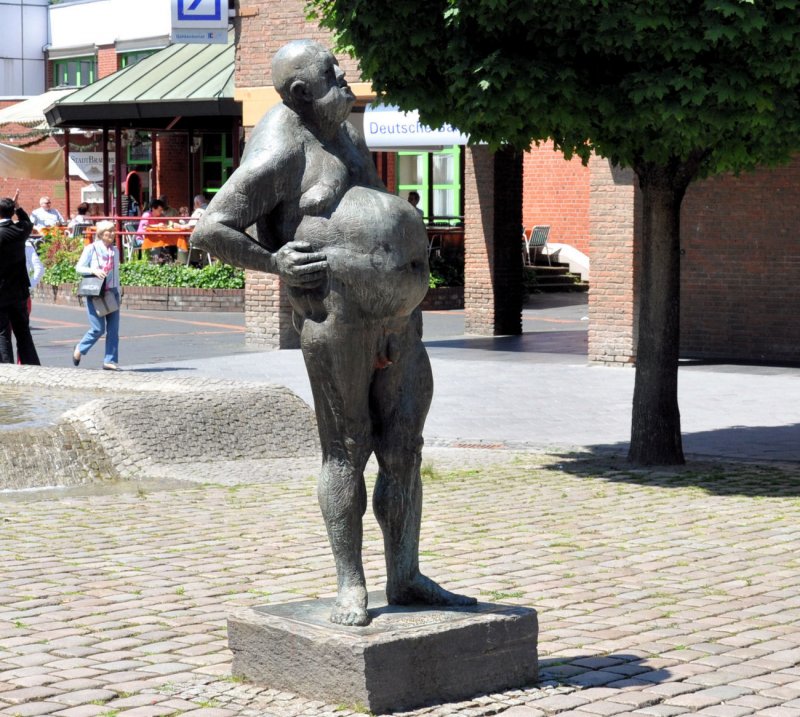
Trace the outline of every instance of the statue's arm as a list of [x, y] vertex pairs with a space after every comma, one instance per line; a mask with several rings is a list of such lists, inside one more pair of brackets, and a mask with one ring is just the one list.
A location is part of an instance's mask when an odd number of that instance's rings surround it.
[[277, 274], [294, 286], [313, 286], [322, 280], [327, 270], [327, 264], [324, 254], [313, 252], [308, 243], [291, 241], [282, 244], [280, 236], [277, 250], [271, 251], [247, 233], [247, 229], [261, 219], [269, 216], [284, 199], [283, 192], [287, 181], [296, 171], [291, 154], [271, 152], [269, 148], [260, 151], [256, 148], [245, 156], [241, 165], [217, 193], [198, 222], [191, 238], [192, 246], [208, 252], [222, 261], [242, 268]]
[[277, 204], [277, 195], [272, 183], [274, 170], [265, 163], [268, 158], [258, 157], [259, 153], [253, 153], [240, 166], [212, 199], [206, 211], [200, 218], [191, 236], [192, 246], [207, 252], [227, 263], [244, 268], [276, 273], [275, 259], [273, 254], [247, 233], [247, 229], [256, 223], [259, 218], [269, 213]]

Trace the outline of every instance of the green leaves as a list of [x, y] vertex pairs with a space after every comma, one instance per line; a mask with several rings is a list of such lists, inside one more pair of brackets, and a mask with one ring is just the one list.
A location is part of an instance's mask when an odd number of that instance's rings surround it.
[[779, 160], [800, 146], [800, 52], [800, 0], [697, 0], [669, 3], [658, 0], [404, 0], [377, 4], [366, 0], [310, 0], [328, 27], [336, 29], [358, 56], [363, 71], [387, 100], [405, 109], [419, 109], [423, 120], [433, 125], [448, 122], [495, 148], [506, 142], [523, 150], [536, 140], [552, 138], [565, 154], [586, 157], [590, 148], [629, 167], [637, 157], [649, 161], [687, 157], [699, 150], [707, 157], [700, 171], [704, 174]]
[[156, 286], [231, 289], [244, 288], [244, 274], [242, 270], [220, 263], [213, 263], [202, 268], [188, 267], [181, 264], [168, 264], [158, 265], [145, 261], [125, 262], [120, 267], [120, 283], [124, 286]]
[[[244, 287], [244, 271], [222, 263], [213, 263], [200, 269], [179, 264], [156, 265], [146, 261], [125, 262], [120, 267], [120, 283], [124, 286], [160, 286], [217, 289], [238, 289]], [[59, 261], [46, 269], [42, 281], [48, 284], [77, 283], [80, 278], [74, 268], [75, 260]]]

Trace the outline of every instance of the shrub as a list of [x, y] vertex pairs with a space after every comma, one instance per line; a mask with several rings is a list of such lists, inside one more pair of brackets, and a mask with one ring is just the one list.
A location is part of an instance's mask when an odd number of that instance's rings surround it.
[[437, 288], [445, 286], [450, 287], [458, 287], [464, 285], [464, 274], [463, 259], [457, 256], [453, 257], [443, 257], [435, 255], [430, 257], [430, 273], [429, 288]]
[[244, 287], [244, 271], [222, 263], [213, 263], [199, 269], [178, 264], [154, 264], [143, 260], [139, 261], [127, 262], [120, 267], [120, 281], [123, 286], [152, 286], [185, 287], [215, 289], [238, 289]]
[[46, 269], [62, 264], [77, 263], [83, 248], [83, 239], [79, 237], [70, 237], [64, 228], [54, 227], [46, 227], [41, 230], [43, 239], [37, 251]]
[[[122, 286], [156, 286], [219, 289], [238, 289], [244, 287], [244, 272], [229, 265], [214, 263], [200, 269], [176, 264], [155, 265], [145, 261], [125, 262], [120, 267], [120, 282]], [[62, 261], [47, 268], [43, 277], [43, 282], [49, 284], [77, 283], [81, 278], [75, 270], [76, 256], [75, 260]]]
[[56, 285], [66, 283], [77, 283], [81, 278], [75, 270], [75, 265], [79, 256], [72, 260], [63, 260], [49, 266], [45, 264], [46, 268], [42, 278], [43, 283]]

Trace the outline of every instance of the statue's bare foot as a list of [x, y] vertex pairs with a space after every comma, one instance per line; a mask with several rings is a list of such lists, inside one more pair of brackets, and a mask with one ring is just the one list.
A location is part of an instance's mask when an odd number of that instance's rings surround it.
[[473, 597], [457, 594], [446, 590], [429, 578], [418, 572], [415, 577], [404, 583], [392, 586], [387, 586], [387, 600], [389, 604], [404, 605], [420, 604], [446, 606], [468, 606], [476, 604], [477, 600]]
[[359, 585], [341, 587], [331, 614], [330, 621], [337, 624], [357, 626], [363, 626], [368, 624], [370, 620], [367, 610], [367, 596], [366, 587]]

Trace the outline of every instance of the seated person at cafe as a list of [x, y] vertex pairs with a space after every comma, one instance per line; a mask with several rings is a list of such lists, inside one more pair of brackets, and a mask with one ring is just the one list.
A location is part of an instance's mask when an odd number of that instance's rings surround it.
[[[138, 241], [143, 241], [147, 229], [167, 223], [164, 213], [165, 206], [161, 199], [154, 199], [150, 205], [150, 209], [143, 213], [136, 232]], [[170, 246], [168, 247], [157, 247], [150, 250], [150, 258], [159, 263], [164, 263], [167, 261], [174, 261], [177, 255], [177, 246]]]
[[[178, 255], [178, 261], [183, 264], [190, 264], [199, 268], [203, 266], [210, 257], [207, 253], [191, 247], [190, 242], [188, 252], [179, 250]], [[193, 200], [193, 210], [188, 221], [181, 221], [181, 223], [192, 229], [195, 227], [199, 219], [205, 212], [208, 205], [208, 201], [205, 195], [201, 193], [196, 195]]]
[[159, 197], [158, 196], [158, 200], [163, 203], [163, 215], [167, 217], [179, 217], [179, 211], [169, 205], [167, 195], [163, 195]]
[[66, 223], [59, 210], [52, 207], [51, 199], [47, 196], [40, 197], [39, 207], [31, 212], [30, 218], [33, 222], [34, 230], [57, 225], [63, 225]]
[[88, 216], [89, 208], [89, 204], [85, 202], [82, 203], [77, 206], [77, 214], [70, 221], [67, 226], [71, 233], [76, 234], [76, 227], [93, 225], [93, 220]]

